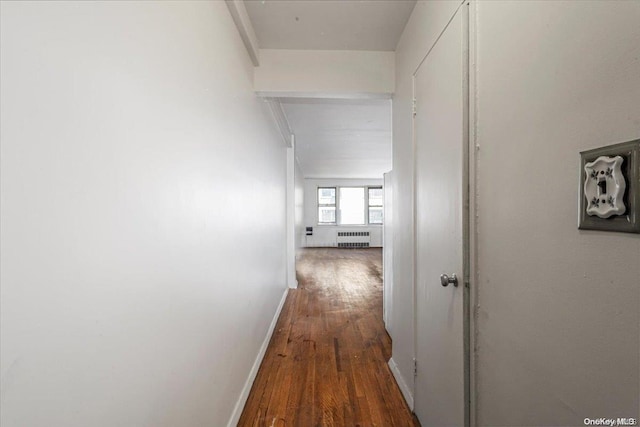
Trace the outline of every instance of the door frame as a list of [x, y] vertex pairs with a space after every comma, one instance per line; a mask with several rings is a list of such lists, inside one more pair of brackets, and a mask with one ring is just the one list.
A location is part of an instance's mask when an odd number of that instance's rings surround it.
[[469, 426], [477, 426], [477, 362], [476, 344], [477, 336], [477, 323], [478, 289], [479, 285], [478, 274], [478, 214], [477, 205], [478, 159], [477, 154], [480, 149], [477, 138], [478, 103], [477, 88], [478, 75], [477, 70], [477, 12], [478, 4], [477, 0], [465, 0], [467, 12], [466, 20], [467, 78], [467, 103], [467, 142], [466, 147], [468, 158], [468, 222], [466, 226], [468, 230], [468, 261], [469, 285], [467, 302], [468, 318], [468, 336], [465, 342], [468, 347], [468, 420]]
[[[477, 99], [475, 92], [477, 82], [476, 63], [476, 12], [477, 2], [473, 0], [463, 0], [452, 15], [447, 24], [412, 74], [412, 98], [414, 106], [412, 113], [412, 151], [414, 155], [413, 174], [413, 230], [417, 231], [417, 182], [415, 109], [416, 97], [416, 75], [424, 62], [458, 13], [463, 13], [463, 44], [462, 48], [463, 60], [463, 124], [462, 202], [463, 288], [463, 318], [464, 402], [464, 422], [466, 427], [476, 425], [476, 401], [475, 318], [470, 307], [476, 307], [477, 291], [477, 244], [476, 199], [477, 161], [476, 152], [479, 148], [476, 142]], [[417, 239], [413, 241], [413, 269], [414, 337], [414, 362], [415, 362], [418, 339], [417, 310]], [[416, 392], [416, 382], [414, 377], [413, 386], [414, 397]]]
[[383, 222], [382, 226], [383, 258], [383, 320], [386, 328], [390, 335], [393, 335], [392, 319], [393, 303], [393, 249], [392, 244], [393, 216], [391, 211], [393, 206], [393, 184], [394, 176], [393, 169], [383, 174], [383, 190], [384, 194], [383, 205]]

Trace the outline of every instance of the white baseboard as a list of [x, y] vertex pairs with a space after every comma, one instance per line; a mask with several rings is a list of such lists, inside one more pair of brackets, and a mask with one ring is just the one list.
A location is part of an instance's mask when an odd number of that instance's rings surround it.
[[287, 296], [289, 289], [286, 289], [277, 308], [266, 335], [243, 388], [227, 425], [227, 427], [236, 427], [240, 418], [255, 379], [265, 354], [279, 317]]
[[412, 411], [414, 410], [414, 400], [411, 388], [407, 384], [404, 378], [400, 372], [397, 365], [392, 357], [388, 363], [388, 365], [402, 393], [404, 397], [407, 404]]

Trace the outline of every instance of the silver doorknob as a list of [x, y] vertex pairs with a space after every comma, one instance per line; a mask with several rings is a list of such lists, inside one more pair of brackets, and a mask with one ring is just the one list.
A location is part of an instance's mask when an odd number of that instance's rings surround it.
[[441, 283], [443, 287], [449, 286], [447, 285], [449, 284], [453, 284], [456, 288], [458, 285], [458, 280], [456, 274], [452, 274], [450, 278], [447, 274], [442, 274], [440, 277]]

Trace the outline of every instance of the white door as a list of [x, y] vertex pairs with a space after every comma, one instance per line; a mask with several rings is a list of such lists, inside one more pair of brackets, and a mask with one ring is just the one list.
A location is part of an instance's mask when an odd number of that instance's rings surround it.
[[[416, 353], [415, 412], [423, 426], [462, 426], [466, 424], [466, 368], [465, 341], [466, 325], [464, 265], [466, 234], [465, 206], [467, 182], [466, 93], [467, 88], [466, 6], [462, 6], [415, 74], [414, 87], [416, 110], [414, 121], [416, 190], [415, 217], [416, 221]], [[442, 274], [458, 279], [458, 287], [446, 281], [444, 287], [441, 281]]]

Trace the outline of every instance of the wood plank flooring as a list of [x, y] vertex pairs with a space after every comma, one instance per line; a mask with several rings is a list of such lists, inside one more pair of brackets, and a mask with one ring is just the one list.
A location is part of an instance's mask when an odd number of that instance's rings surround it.
[[297, 266], [299, 288], [289, 292], [272, 338], [239, 422], [238, 426], [367, 426], [419, 426], [417, 419], [411, 414], [387, 365], [391, 352], [391, 341], [384, 328], [382, 317], [381, 249], [341, 249], [315, 248], [305, 249]]

